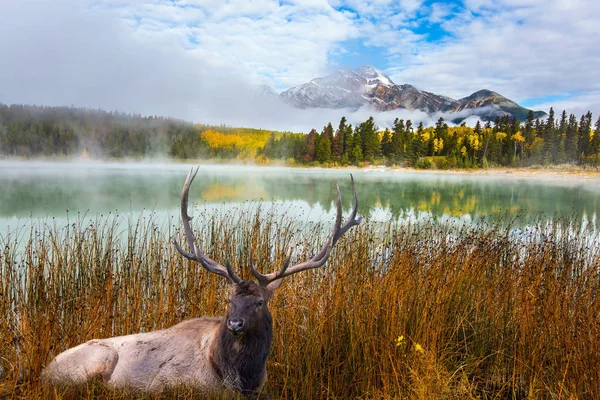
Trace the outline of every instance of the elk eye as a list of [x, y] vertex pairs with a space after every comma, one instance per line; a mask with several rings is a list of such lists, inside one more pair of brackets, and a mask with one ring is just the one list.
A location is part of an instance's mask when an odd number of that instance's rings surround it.
[[263, 306], [264, 302], [264, 300], [258, 300], [257, 305], [258, 306], [260, 307]]

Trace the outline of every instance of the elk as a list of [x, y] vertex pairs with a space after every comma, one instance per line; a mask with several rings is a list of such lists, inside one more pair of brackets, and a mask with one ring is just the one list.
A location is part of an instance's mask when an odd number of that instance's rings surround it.
[[264, 275], [255, 270], [251, 256], [249, 264], [251, 272], [259, 283], [243, 280], [235, 273], [228, 260], [223, 266], [202, 253], [196, 244], [190, 222], [192, 218], [188, 214], [189, 189], [198, 171], [190, 170], [182, 190], [181, 213], [185, 236], [190, 251], [183, 250], [175, 240], [175, 248], [187, 259], [197, 262], [205, 269], [226, 279], [230, 293], [230, 302], [224, 317], [203, 317], [185, 321], [163, 330], [102, 339], [94, 339], [67, 350], [55, 357], [43, 371], [43, 380], [52, 385], [77, 385], [97, 380], [111, 388], [128, 388], [144, 391], [156, 391], [178, 385], [187, 385], [208, 390], [232, 389], [249, 396], [258, 392], [266, 380], [266, 363], [270, 350], [272, 338], [272, 318], [268, 308], [268, 303], [285, 278], [302, 271], [317, 268], [324, 265], [337, 241], [352, 227], [361, 223], [362, 217], [357, 217], [358, 202], [352, 176], [351, 177], [354, 205], [351, 214], [342, 226], [341, 190], [337, 187], [337, 213], [332, 235], [324, 244], [321, 250], [309, 260], [290, 266], [290, 256], [286, 258], [280, 270]]

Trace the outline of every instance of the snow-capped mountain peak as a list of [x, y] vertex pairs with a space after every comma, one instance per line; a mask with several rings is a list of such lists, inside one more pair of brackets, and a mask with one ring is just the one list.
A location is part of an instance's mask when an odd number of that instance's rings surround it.
[[375, 86], [378, 84], [389, 86], [393, 86], [394, 84], [390, 78], [387, 75], [371, 66], [364, 66], [358, 68], [354, 70], [355, 73], [363, 77], [367, 80], [367, 84], [370, 86]]
[[[316, 78], [307, 83], [293, 87], [280, 94], [283, 100], [299, 108], [346, 108], [354, 110], [368, 105], [380, 111], [399, 109], [418, 110], [429, 113], [444, 112], [452, 113], [469, 109], [475, 114], [492, 118], [508, 114], [524, 120], [528, 110], [494, 92], [487, 90], [481, 90], [465, 98], [458, 100], [418, 89], [408, 84], [397, 85], [384, 73], [371, 66], [364, 66], [354, 69], [342, 69], [324, 77]], [[538, 115], [546, 114], [538, 111]]]
[[301, 108], [321, 107], [326, 108], [349, 108], [356, 109], [371, 102], [370, 97], [374, 89], [379, 86], [391, 87], [395, 85], [390, 78], [382, 72], [370, 66], [365, 66], [353, 70], [347, 69], [342, 69], [324, 77], [316, 78], [307, 83], [293, 87], [282, 93], [281, 97], [294, 106]]

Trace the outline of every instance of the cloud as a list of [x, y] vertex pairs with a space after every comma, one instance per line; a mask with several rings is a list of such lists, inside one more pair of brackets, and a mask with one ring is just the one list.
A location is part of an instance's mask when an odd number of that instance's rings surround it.
[[[268, 8], [269, 2], [258, 3], [236, 11], [226, 8], [212, 10], [219, 17], [199, 28], [185, 27], [176, 22], [191, 19], [189, 13], [165, 5], [127, 3], [124, 9], [116, 2], [93, 5], [62, 0], [52, 4], [41, 1], [27, 0], [7, 8], [0, 16], [0, 34], [11, 39], [0, 41], [0, 72], [0, 102], [57, 105], [72, 105], [153, 115], [166, 115], [197, 122], [306, 132], [314, 127], [319, 130], [329, 122], [336, 123], [344, 115], [353, 123], [361, 123], [375, 111], [367, 108], [354, 112], [347, 110], [297, 110], [275, 98], [259, 96], [253, 86], [255, 82], [243, 73], [246, 69], [227, 59], [235, 49], [255, 54], [256, 70], [262, 70], [257, 60], [273, 58], [274, 53], [281, 55], [281, 74], [285, 66], [294, 65], [301, 70], [291, 53], [283, 50], [294, 41], [285, 39], [294, 35], [307, 41], [304, 56], [307, 60], [317, 49], [320, 36], [332, 35], [337, 40], [337, 34], [317, 32], [311, 24], [325, 24], [334, 14], [322, 14], [323, 21], [310, 22], [308, 16], [295, 19], [293, 26], [277, 27], [279, 19], [300, 11], [280, 10], [280, 16], [271, 16], [257, 23], [266, 25], [255, 29], [251, 16], [265, 13], [258, 4]], [[237, 21], [220, 29], [219, 38], [231, 42], [227, 51], [218, 51], [221, 42], [207, 32], [216, 28], [219, 20]], [[189, 34], [208, 44], [200, 49], [186, 49], [182, 41]], [[382, 126], [389, 125], [395, 117], [409, 113], [381, 114], [377, 119]], [[188, 1], [185, 5], [193, 8], [191, 15], [203, 15], [204, 11], [194, 8], [202, 2]], [[239, 62], [252, 63], [251, 57], [240, 53]], [[281, 35], [269, 38], [267, 33], [282, 29]], [[264, 73], [276, 75], [273, 71], [262, 64]], [[149, 17], [158, 13], [164, 17], [160, 20]], [[314, 2], [313, 6], [322, 9], [322, 2]], [[270, 49], [258, 45], [269, 41]], [[126, 7], [137, 7], [137, 15]], [[304, 2], [300, 10], [306, 10], [308, 6]], [[242, 13], [248, 19], [239, 22]], [[309, 31], [307, 35], [301, 34], [304, 29]], [[306, 67], [309, 71], [320, 67]], [[248, 31], [262, 37], [251, 36]]]
[[[9, 103], [72, 105], [177, 117], [196, 122], [305, 131], [338, 121], [343, 114], [356, 124], [375, 112], [367, 108], [351, 113], [347, 110], [296, 110], [274, 99], [257, 96], [252, 87], [263, 83], [282, 90], [330, 72], [336, 56], [351, 51], [343, 46], [350, 41], [381, 52], [388, 65], [378, 65], [398, 83], [409, 83], [426, 90], [458, 98], [487, 87], [517, 101], [576, 92], [577, 96], [551, 104], [541, 101], [536, 108], [567, 107], [577, 110], [590, 109], [597, 115], [600, 110], [600, 52], [595, 49], [600, 32], [600, 3], [593, 0], [470, 0], [450, 6], [430, 5], [420, 0], [309, 0], [254, 0], [177, 0], [166, 2], [147, 0], [58, 0], [51, 2], [39, 0], [23, 0], [4, 4], [0, 13], [0, 102]], [[377, 124], [388, 127], [396, 117], [431, 123], [435, 118], [405, 110], [378, 114]], [[425, 29], [432, 22], [446, 33], [441, 39], [432, 42]]]
[[576, 95], [568, 99], [539, 103], [535, 104], [531, 108], [538, 110], [543, 110], [547, 112], [552, 106], [555, 110], [555, 114], [559, 114], [565, 109], [570, 115], [571, 113], [579, 117], [589, 111], [593, 112], [594, 120], [600, 116], [600, 90], [577, 95]]
[[244, 0], [233, 0], [226, 2], [217, 1], [175, 2], [127, 6], [118, 8], [119, 14], [131, 20], [138, 35], [150, 37], [156, 32], [162, 33], [169, 32], [191, 49], [195, 49], [202, 57], [216, 64], [234, 68], [253, 82], [269, 84], [281, 90], [316, 77], [327, 71], [328, 55], [336, 50], [337, 44], [358, 34], [351, 15], [333, 8], [324, 0], [278, 2], [271, 0], [248, 1]]
[[600, 32], [600, 3], [592, 0], [577, 0], [573, 1], [557, 0], [542, 1], [532, 0], [526, 1], [502, 0], [498, 1], [470, 0], [465, 3], [465, 8], [442, 24], [451, 36], [439, 42], [425, 44], [417, 54], [402, 58], [404, 64], [391, 67], [388, 71], [393, 79], [400, 82], [410, 82], [421, 88], [457, 98], [465, 96], [481, 88], [489, 88], [517, 101], [522, 101], [530, 98], [557, 95], [569, 92], [592, 92], [600, 90], [600, 70], [591, 66], [600, 65], [600, 53], [596, 48]]

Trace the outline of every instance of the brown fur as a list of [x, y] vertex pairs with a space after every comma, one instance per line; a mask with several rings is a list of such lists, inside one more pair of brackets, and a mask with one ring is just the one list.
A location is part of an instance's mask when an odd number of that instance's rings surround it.
[[[262, 386], [266, 377], [266, 362], [270, 349], [272, 334], [272, 322], [266, 301], [270, 296], [265, 289], [251, 282], [243, 281], [238, 284], [232, 284], [230, 306], [225, 317], [205, 317], [184, 321], [167, 329], [118, 337], [92, 340], [63, 352], [50, 362], [43, 373], [43, 379], [52, 385], [76, 385], [88, 383], [98, 379], [108, 386], [153, 391], [184, 384], [211, 390], [222, 388], [231, 388], [245, 394], [254, 393]], [[242, 333], [235, 335], [227, 328], [227, 320], [233, 316], [243, 318], [247, 321]], [[259, 300], [265, 301], [262, 307], [256, 306]]]

